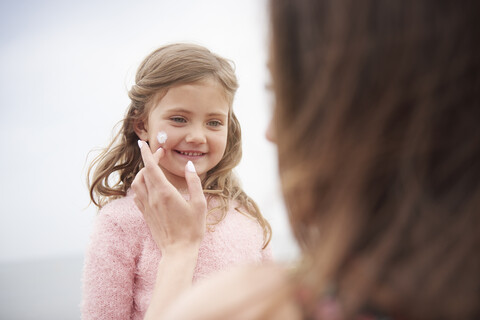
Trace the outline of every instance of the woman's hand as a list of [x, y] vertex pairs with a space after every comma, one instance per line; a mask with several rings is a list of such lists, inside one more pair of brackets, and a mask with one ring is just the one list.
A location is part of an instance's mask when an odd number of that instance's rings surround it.
[[198, 248], [205, 232], [207, 205], [200, 180], [191, 161], [185, 168], [185, 176], [190, 196], [188, 202], [168, 180], [159, 166], [158, 161], [164, 156], [165, 152], [162, 147], [153, 154], [146, 143], [139, 140], [139, 145], [145, 166], [136, 176], [131, 186], [135, 193], [134, 200], [144, 217], [155, 241], [163, 255], [172, 251], [180, 251], [193, 246]]
[[185, 168], [185, 176], [190, 196], [188, 202], [167, 179], [158, 164], [165, 151], [161, 148], [152, 154], [147, 144], [139, 140], [139, 145], [145, 166], [136, 176], [131, 186], [135, 193], [134, 200], [144, 217], [154, 239], [162, 254], [158, 268], [155, 285], [150, 304], [145, 315], [145, 319], [159, 319], [176, 298], [191, 287], [194, 271], [198, 256], [199, 247], [204, 235], [206, 226], [206, 216], [207, 206], [200, 179], [196, 173], [193, 165], [190, 161]]

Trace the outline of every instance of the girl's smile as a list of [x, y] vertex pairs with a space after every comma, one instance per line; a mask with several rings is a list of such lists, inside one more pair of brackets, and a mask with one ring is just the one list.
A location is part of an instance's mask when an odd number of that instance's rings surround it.
[[197, 151], [188, 151], [172, 150], [174, 151], [180, 155], [180, 156], [192, 159], [196, 159], [201, 157], [205, 155], [206, 155], [206, 153]]

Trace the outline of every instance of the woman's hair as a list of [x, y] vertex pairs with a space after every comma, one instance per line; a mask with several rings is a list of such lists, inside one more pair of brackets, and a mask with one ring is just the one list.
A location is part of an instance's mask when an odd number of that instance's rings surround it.
[[267, 221], [263, 218], [257, 205], [242, 189], [233, 171], [240, 161], [242, 156], [241, 135], [240, 125], [233, 111], [232, 107], [235, 93], [238, 87], [236, 76], [231, 62], [211, 52], [202, 46], [191, 44], [171, 44], [159, 48], [146, 57], [138, 68], [134, 84], [128, 93], [131, 102], [125, 117], [122, 122], [122, 127], [111, 142], [93, 161], [87, 173], [87, 180], [90, 191], [90, 198], [95, 205], [101, 207], [110, 200], [126, 195], [136, 175], [143, 166], [143, 163], [137, 141], [139, 139], [134, 130], [134, 123], [138, 121], [147, 121], [156, 97], [166, 94], [169, 88], [183, 84], [188, 84], [211, 78], [218, 82], [223, 87], [226, 100], [229, 104], [227, 144], [225, 152], [220, 162], [207, 173], [206, 177], [202, 183], [206, 193], [220, 201], [220, 206], [214, 209], [223, 213], [216, 221], [220, 221], [225, 217], [230, 201], [235, 201], [257, 220], [264, 230], [264, 245], [268, 245], [271, 235], [271, 228]]
[[408, 0], [389, 1], [369, 0], [271, 0], [271, 66], [276, 103], [274, 116], [282, 188], [294, 235], [300, 244], [305, 258], [298, 277], [319, 296], [334, 293], [348, 317], [371, 306], [406, 319], [471, 319], [480, 317], [480, 160], [480, 1]]

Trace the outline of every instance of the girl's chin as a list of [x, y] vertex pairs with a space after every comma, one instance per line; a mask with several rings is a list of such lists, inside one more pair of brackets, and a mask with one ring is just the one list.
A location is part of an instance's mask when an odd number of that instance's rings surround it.
[[[167, 164], [162, 164], [160, 161], [159, 165], [162, 170], [169, 180], [174, 179], [182, 178], [185, 179], [185, 166], [178, 164], [174, 166], [171, 166]], [[203, 179], [206, 175], [206, 173], [212, 168], [208, 169], [204, 168], [204, 166], [200, 163], [196, 163], [192, 161], [194, 164], [196, 171], [197, 175], [203, 180]], [[186, 166], [186, 161], [185, 164]]]

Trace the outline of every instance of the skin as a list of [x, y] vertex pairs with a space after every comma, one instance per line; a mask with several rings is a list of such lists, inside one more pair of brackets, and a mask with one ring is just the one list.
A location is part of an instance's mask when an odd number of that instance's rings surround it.
[[[135, 131], [141, 139], [148, 142], [152, 153], [162, 146], [165, 153], [158, 162], [168, 180], [179, 190], [187, 189], [184, 172], [185, 165], [188, 161], [192, 161], [196, 168], [198, 174], [202, 180], [208, 171], [220, 162], [226, 149], [228, 130], [228, 119], [229, 105], [224, 96], [224, 90], [219, 83], [212, 79], [207, 79], [191, 84], [180, 85], [169, 89], [163, 97], [153, 105], [146, 122], [140, 122], [136, 124]], [[160, 145], [157, 139], [157, 134], [161, 131], [167, 132], [168, 138], [165, 144]]]
[[271, 119], [266, 130], [265, 135], [266, 139], [271, 142], [274, 143], [276, 143], [276, 132], [274, 124], [273, 119]]

